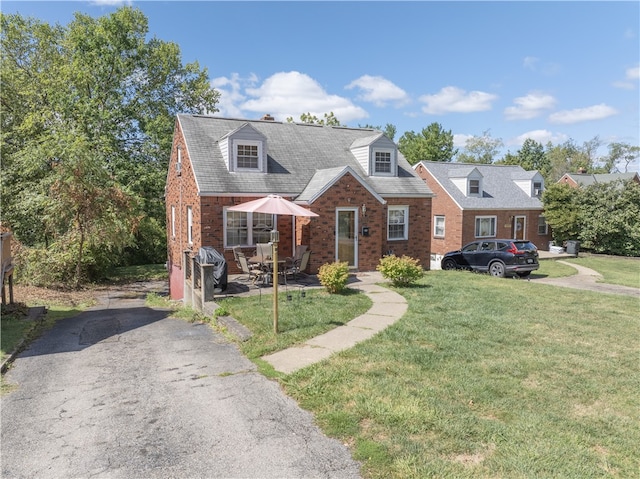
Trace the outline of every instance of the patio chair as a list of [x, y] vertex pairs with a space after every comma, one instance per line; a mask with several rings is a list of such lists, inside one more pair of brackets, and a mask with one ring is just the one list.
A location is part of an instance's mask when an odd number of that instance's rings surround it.
[[291, 257], [286, 257], [285, 260], [286, 260], [285, 267], [289, 266], [293, 266], [296, 261], [300, 261], [302, 258], [302, 256], [307, 249], [309, 247], [306, 245], [296, 245], [294, 253], [295, 254]]
[[238, 254], [238, 259], [241, 271], [248, 275], [247, 280], [252, 282], [253, 284], [264, 279], [264, 272], [260, 266], [261, 265], [250, 265], [244, 253], [240, 252]]
[[286, 266], [284, 271], [285, 281], [287, 275], [292, 275], [294, 279], [297, 279], [298, 274], [302, 273], [307, 268], [311, 252], [312, 251], [306, 250], [302, 255], [300, 260], [294, 261], [292, 265]]
[[232, 248], [233, 252], [235, 261], [237, 266], [241, 269], [239, 258], [238, 259], [239, 254], [243, 254], [240, 246], [235, 246]]
[[257, 243], [256, 246], [256, 256], [260, 257], [262, 262], [266, 260], [271, 259], [272, 251], [272, 245], [268, 243]]

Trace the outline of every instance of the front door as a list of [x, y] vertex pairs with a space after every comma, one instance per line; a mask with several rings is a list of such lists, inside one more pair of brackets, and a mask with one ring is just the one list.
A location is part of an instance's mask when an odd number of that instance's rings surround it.
[[336, 211], [336, 261], [347, 262], [350, 268], [357, 268], [358, 264], [357, 260], [358, 226], [358, 208], [338, 208]]
[[526, 224], [526, 216], [514, 216], [513, 223], [513, 239], [518, 240], [525, 240]]

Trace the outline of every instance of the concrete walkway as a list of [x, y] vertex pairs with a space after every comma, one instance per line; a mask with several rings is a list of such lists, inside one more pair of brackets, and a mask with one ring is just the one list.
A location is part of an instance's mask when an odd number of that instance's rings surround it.
[[564, 261], [558, 260], [559, 263], [569, 266], [577, 270], [577, 274], [571, 276], [556, 278], [536, 278], [534, 273], [530, 276], [532, 282], [548, 284], [563, 287], [604, 293], [633, 296], [640, 299], [640, 288], [636, 288], [620, 285], [599, 282], [604, 278], [599, 273], [589, 268]]
[[370, 272], [357, 274], [355, 278], [348, 286], [353, 289], [358, 289], [365, 293], [373, 302], [372, 307], [364, 314], [326, 333], [311, 339], [300, 345], [276, 352], [261, 358], [273, 366], [277, 371], [288, 374], [325, 359], [335, 353], [352, 347], [356, 344], [369, 338], [399, 320], [407, 310], [408, 306], [404, 297], [388, 289], [377, 284], [384, 281], [381, 274], [377, 272]]

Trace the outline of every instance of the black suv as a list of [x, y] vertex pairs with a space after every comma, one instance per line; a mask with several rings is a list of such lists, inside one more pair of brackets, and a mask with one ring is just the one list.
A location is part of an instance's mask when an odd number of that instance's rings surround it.
[[446, 253], [441, 261], [442, 270], [465, 269], [482, 272], [489, 272], [492, 276], [502, 277], [515, 274], [521, 277], [526, 277], [533, 271], [539, 268], [537, 247], [529, 241], [504, 239], [488, 239], [475, 241], [466, 245], [460, 250]]

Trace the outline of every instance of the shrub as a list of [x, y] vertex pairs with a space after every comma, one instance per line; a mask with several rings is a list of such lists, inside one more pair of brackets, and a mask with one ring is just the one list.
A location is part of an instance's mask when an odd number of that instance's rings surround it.
[[319, 268], [318, 277], [320, 282], [326, 289], [330, 293], [340, 293], [346, 286], [349, 274], [347, 262], [335, 262], [333, 263], [326, 263]]
[[394, 286], [406, 286], [416, 281], [422, 277], [424, 272], [418, 260], [405, 255], [398, 257], [392, 254], [388, 256], [384, 256], [380, 261], [376, 269], [381, 272], [384, 278], [389, 279]]

